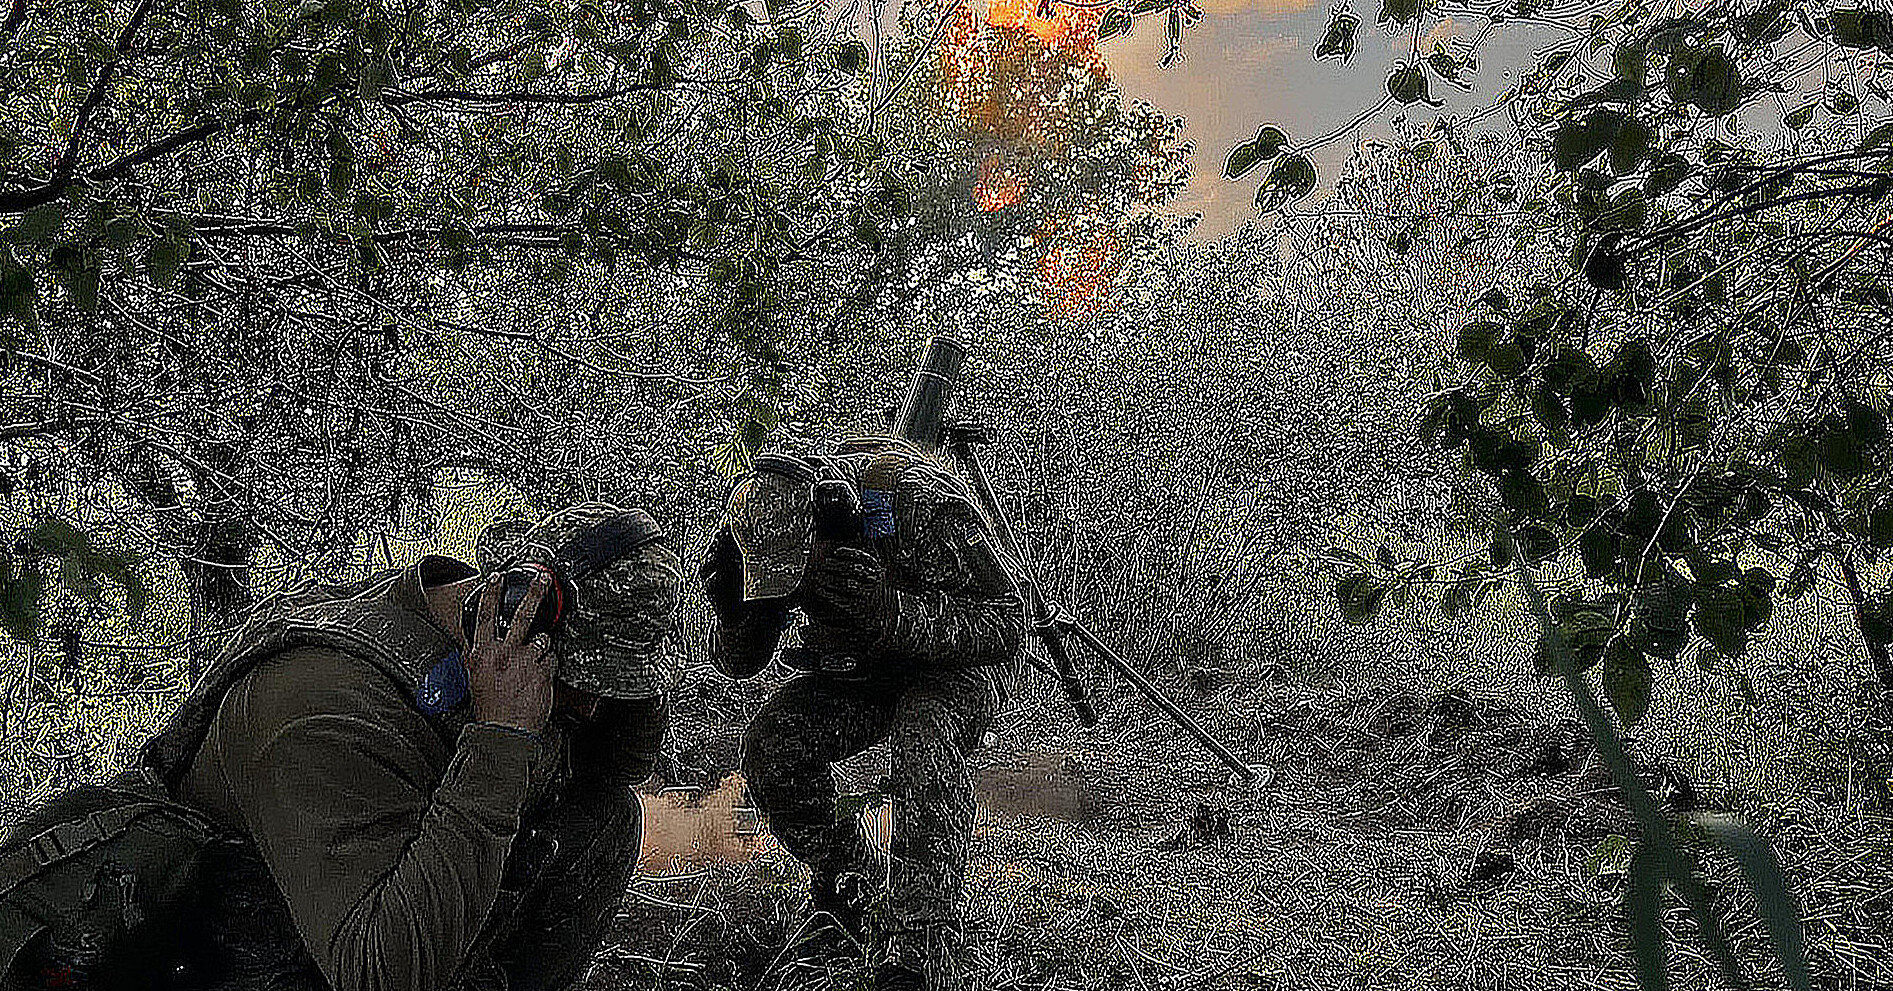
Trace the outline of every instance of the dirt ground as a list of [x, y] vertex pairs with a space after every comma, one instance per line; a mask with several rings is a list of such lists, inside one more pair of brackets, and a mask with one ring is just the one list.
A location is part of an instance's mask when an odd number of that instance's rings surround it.
[[[1225, 768], [1135, 697], [1113, 700], [1102, 728], [1084, 731], [1049, 698], [1019, 705], [975, 769], [982, 808], [969, 875], [969, 939], [961, 974], [980, 991], [1108, 987], [1169, 991], [1188, 988], [1634, 988], [1620, 898], [1634, 826], [1575, 722], [1529, 717], [1496, 698], [1454, 689], [1364, 694], [1283, 684], [1199, 703], [1197, 713], [1223, 738], [1268, 766], [1274, 779], [1261, 789], [1233, 784]], [[860, 985], [858, 961], [805, 948], [805, 873], [763, 836], [729, 857], [707, 856], [636, 883], [588, 987], [732, 987], [748, 989]], [[1694, 785], [1676, 770], [1652, 763], [1645, 777], [1672, 810], [1719, 809], [1745, 814], [1772, 837], [1801, 899], [1819, 988], [1893, 988], [1893, 836], [1888, 819], [1859, 811], [1814, 822]], [[1708, 864], [1739, 955], [1761, 967], [1766, 940], [1731, 869]], [[1700, 944], [1673, 898], [1671, 956], [1675, 987], [1717, 987]], [[1779, 986], [1779, 976], [1762, 969], [1762, 986]]]

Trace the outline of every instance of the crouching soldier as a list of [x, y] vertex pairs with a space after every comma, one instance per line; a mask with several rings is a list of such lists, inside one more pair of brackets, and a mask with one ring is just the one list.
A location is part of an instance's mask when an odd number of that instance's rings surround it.
[[[42, 855], [41, 885], [17, 884], [11, 901], [0, 897], [0, 932], [29, 923], [0, 964], [7, 986], [325, 989], [560, 988], [581, 977], [636, 868], [641, 825], [635, 785], [648, 776], [665, 737], [667, 711], [654, 659], [673, 622], [680, 564], [649, 515], [592, 502], [557, 513], [532, 526], [492, 527], [482, 539], [482, 568], [435, 556], [353, 586], [304, 590], [260, 605], [176, 714], [146, 747], [139, 768], [92, 795], [135, 794], [155, 808], [181, 807], [202, 815], [213, 841], [187, 864], [202, 880], [184, 896], [110, 894], [132, 911], [92, 912], [98, 893], [88, 886], [70, 921], [47, 893], [116, 846], [115, 863], [152, 848], [163, 814], [124, 824], [107, 813], [72, 821], [51, 808], [16, 832], [15, 849], [64, 850], [69, 862]], [[122, 937], [150, 931], [153, 904], [167, 910], [162, 944], [127, 954]], [[132, 878], [151, 889], [172, 883], [164, 878]], [[80, 835], [90, 822], [106, 839]]]
[[[833, 456], [762, 455], [729, 495], [727, 517], [699, 572], [718, 617], [710, 659], [724, 675], [752, 677], [770, 660], [795, 610], [804, 616], [800, 644], [783, 648], [782, 660], [801, 671], [765, 703], [746, 733], [742, 764], [749, 788], [782, 846], [812, 869], [812, 905], [858, 937], [866, 908], [884, 890], [889, 929], [876, 975], [881, 988], [943, 986], [951, 981], [975, 799], [965, 764], [1005, 701], [1024, 632], [1023, 600], [988, 540], [988, 525], [963, 483], [902, 440], [871, 438], [845, 442]], [[885, 740], [890, 745], [893, 812], [891, 864], [879, 865], [855, 817], [838, 815], [833, 765]]]

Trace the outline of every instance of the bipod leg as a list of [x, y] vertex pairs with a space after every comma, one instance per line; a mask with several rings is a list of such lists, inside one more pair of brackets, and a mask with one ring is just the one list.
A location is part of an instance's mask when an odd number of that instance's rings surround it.
[[1064, 617], [1059, 624], [1073, 634], [1135, 684], [1141, 691], [1226, 764], [1247, 784], [1254, 784], [1258, 779], [1258, 770], [1242, 760], [1123, 658], [1076, 620]]
[[1042, 597], [1034, 588], [1032, 596], [1037, 606], [1033, 632], [1038, 637], [1053, 661], [1057, 676], [1065, 695], [1075, 710], [1081, 725], [1088, 728], [1097, 726], [1100, 721], [1084, 683], [1078, 676], [1063, 639], [1061, 625], [1058, 619], [1052, 616]]
[[1019, 578], [1033, 618], [1032, 631], [1038, 638], [1053, 661], [1062, 690], [1074, 708], [1082, 725], [1089, 728], [1098, 725], [1099, 718], [1062, 638], [1063, 624], [1048, 604], [1035, 577], [1029, 574], [1025, 559], [1020, 551], [1009, 520], [1002, 512], [985, 471], [972, 445], [972, 433], [958, 428], [948, 432], [948, 443], [952, 452], [972, 481], [975, 493], [992, 520], [1003, 550], [1013, 559], [1021, 573]]

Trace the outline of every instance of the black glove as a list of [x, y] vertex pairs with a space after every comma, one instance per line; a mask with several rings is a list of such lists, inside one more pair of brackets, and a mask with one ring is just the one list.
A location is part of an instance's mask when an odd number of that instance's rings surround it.
[[570, 739], [572, 780], [580, 787], [633, 788], [648, 779], [664, 748], [669, 720], [669, 707], [666, 699], [660, 697], [631, 700], [601, 699], [593, 715], [572, 728]]
[[740, 551], [728, 527], [722, 527], [712, 541], [699, 572], [703, 587], [720, 624], [724, 626], [737, 626], [747, 614], [742, 594], [742, 560]]
[[876, 636], [885, 627], [892, 589], [887, 584], [885, 567], [876, 555], [866, 549], [845, 545], [832, 548], [812, 562], [803, 582], [801, 603], [814, 621]]

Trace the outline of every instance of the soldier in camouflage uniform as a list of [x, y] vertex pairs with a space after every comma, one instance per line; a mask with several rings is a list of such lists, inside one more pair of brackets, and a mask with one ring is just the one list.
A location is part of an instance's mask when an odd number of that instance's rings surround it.
[[[956, 942], [975, 801], [965, 763], [1007, 698], [1025, 630], [1022, 598], [988, 539], [989, 526], [963, 483], [902, 440], [865, 438], [843, 443], [835, 455], [801, 459], [766, 454], [730, 494], [726, 524], [713, 542], [700, 573], [718, 618], [711, 651], [712, 664], [730, 678], [750, 678], [771, 659], [795, 609], [805, 616], [800, 645], [783, 648], [782, 660], [801, 671], [766, 703], [746, 732], [743, 767], [749, 788], [783, 846], [812, 869], [812, 904], [857, 935], [883, 869], [854, 817], [839, 818], [832, 765], [885, 740], [891, 752], [892, 863], [886, 867], [886, 906], [891, 926], [878, 974], [882, 988], [944, 986]], [[818, 539], [814, 530], [816, 482], [824, 478], [845, 482], [863, 506], [859, 531], [842, 540]]]
[[[203, 810], [239, 839], [217, 869], [203, 910], [204, 952], [164, 986], [353, 991], [564, 988], [582, 975], [635, 869], [640, 845], [640, 802], [633, 788], [649, 775], [665, 736], [667, 711], [655, 659], [673, 620], [681, 576], [678, 560], [647, 515], [593, 502], [558, 512], [532, 526], [498, 525], [481, 538], [481, 568], [434, 555], [361, 584], [265, 604], [146, 751], [145, 764], [182, 801]], [[521, 605], [504, 640], [497, 636], [495, 567], [530, 561], [565, 568], [554, 556], [576, 533], [640, 533], [608, 547], [587, 573], [573, 577], [576, 596], [554, 641], [524, 642], [524, 630], [549, 586], [542, 577]], [[481, 595], [474, 644], [462, 634], [462, 603]]]

